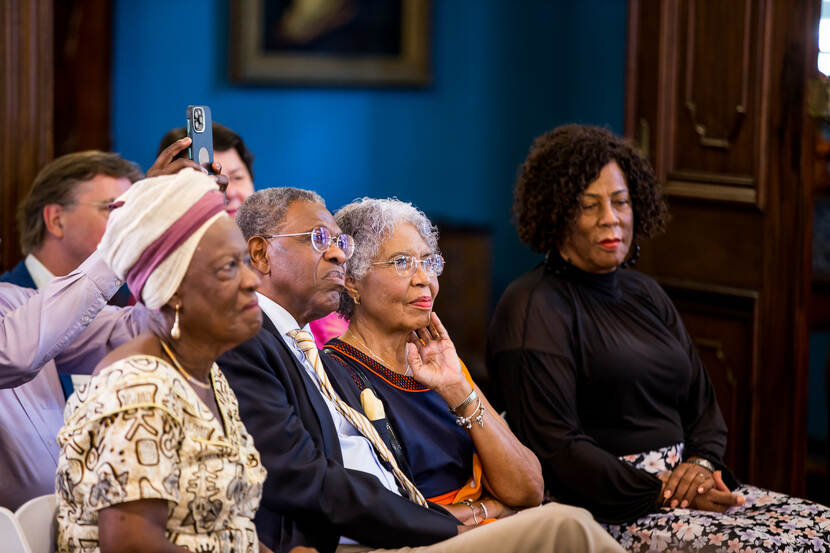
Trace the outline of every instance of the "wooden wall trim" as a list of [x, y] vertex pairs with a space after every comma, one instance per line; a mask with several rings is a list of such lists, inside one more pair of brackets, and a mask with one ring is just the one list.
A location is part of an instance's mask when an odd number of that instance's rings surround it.
[[[758, 380], [759, 401], [753, 413], [754, 427], [758, 433], [750, 453], [755, 484], [800, 495], [804, 493], [805, 481], [808, 357], [808, 323], [806, 310], [809, 299], [811, 275], [810, 256], [812, 197], [812, 179], [813, 125], [807, 114], [806, 81], [815, 71], [817, 42], [811, 28], [818, 23], [819, 1], [799, 0], [790, 2], [769, 2], [767, 18], [770, 22], [769, 41], [764, 47], [771, 50], [767, 71], [769, 81], [767, 118], [770, 131], [770, 144], [760, 155], [768, 154], [767, 201], [762, 239], [764, 244], [763, 277], [766, 300], [762, 302], [760, 317], [765, 322], [759, 330], [758, 347], [765, 370]], [[774, 449], [766, 443], [767, 436], [775, 436]]]
[[753, 188], [699, 182], [683, 181], [670, 178], [662, 190], [666, 195], [680, 197], [746, 204], [756, 206], [758, 199], [757, 191]]
[[675, 126], [675, 120], [671, 116], [676, 98], [678, 43], [677, 37], [680, 23], [679, 12], [679, 0], [668, 0], [659, 3], [661, 14], [659, 45], [660, 58], [657, 77], [659, 90], [657, 111], [656, 138], [654, 168], [658, 179], [665, 183], [668, 170], [673, 167]]
[[667, 289], [687, 292], [707, 294], [717, 296], [740, 298], [756, 301], [760, 296], [759, 290], [727, 286], [708, 282], [692, 280], [661, 277], [657, 277], [656, 279], [660, 285]]
[[4, 0], [0, 5], [0, 42], [2, 53], [0, 57], [0, 239], [0, 265], [8, 270], [20, 257], [15, 212], [17, 205], [28, 191], [39, 168], [53, 157], [53, 85], [52, 0]]
[[[639, 20], [640, 0], [629, 0], [627, 12], [627, 34], [628, 38], [627, 45], [625, 92], [627, 98], [633, 97], [637, 90], [639, 71], [637, 52], [639, 45]], [[624, 114], [624, 132], [626, 136], [641, 138], [637, 136], [636, 105], [632, 102], [626, 102]], [[649, 151], [645, 151], [644, 155], [648, 156]]]

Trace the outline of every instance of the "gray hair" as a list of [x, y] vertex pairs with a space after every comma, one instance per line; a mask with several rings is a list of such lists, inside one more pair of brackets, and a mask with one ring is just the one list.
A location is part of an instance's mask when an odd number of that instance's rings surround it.
[[[366, 274], [382, 243], [390, 237], [397, 224], [405, 222], [413, 225], [431, 250], [438, 253], [438, 230], [423, 212], [410, 203], [401, 201], [396, 198], [378, 199], [365, 197], [344, 206], [335, 213], [335, 220], [343, 232], [354, 236], [355, 248], [353, 255], [346, 263], [346, 274], [356, 280], [363, 278]], [[341, 299], [338, 313], [350, 318], [354, 308], [354, 302], [345, 289], [341, 293]]]
[[284, 221], [288, 209], [295, 201], [305, 201], [318, 203], [325, 207], [325, 202], [322, 197], [312, 191], [289, 187], [261, 189], [248, 197], [238, 210], [236, 216], [236, 222], [241, 229], [246, 240], [254, 236], [274, 232]]

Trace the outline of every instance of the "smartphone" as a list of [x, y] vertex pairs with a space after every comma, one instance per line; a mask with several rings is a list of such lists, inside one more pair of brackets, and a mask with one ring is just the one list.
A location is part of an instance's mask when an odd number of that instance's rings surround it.
[[188, 149], [188, 158], [195, 161], [212, 173], [212, 165], [214, 158], [212, 132], [212, 120], [211, 111], [208, 106], [202, 106], [188, 105], [186, 113], [186, 126], [187, 136], [191, 138], [191, 144]]

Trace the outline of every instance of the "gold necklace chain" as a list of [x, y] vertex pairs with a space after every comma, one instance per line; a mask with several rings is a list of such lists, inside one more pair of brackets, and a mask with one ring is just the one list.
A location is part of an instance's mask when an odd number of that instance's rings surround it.
[[[370, 356], [377, 361], [382, 365], [386, 367], [392, 367], [393, 365], [389, 364], [384, 358], [378, 355], [369, 347], [367, 343], [350, 328], [348, 328], [347, 333], [351, 336], [360, 341], [360, 342], [366, 349]], [[410, 371], [409, 365], [407, 360], [406, 371], [402, 374], [409, 375]]]
[[175, 366], [186, 378], [189, 381], [193, 384], [203, 389], [208, 390], [212, 389], [212, 386], [210, 382], [206, 383], [196, 378], [186, 371], [174, 355], [169, 347], [164, 340], [160, 339], [161, 346], [165, 352], [172, 361]]

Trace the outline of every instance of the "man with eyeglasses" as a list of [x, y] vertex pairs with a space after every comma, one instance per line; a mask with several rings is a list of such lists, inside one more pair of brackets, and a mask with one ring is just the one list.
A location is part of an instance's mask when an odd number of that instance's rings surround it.
[[239, 209], [236, 220], [247, 240], [252, 265], [263, 279], [258, 294], [264, 324], [257, 336], [220, 357], [218, 362], [238, 397], [240, 413], [260, 452], [268, 476], [255, 522], [262, 542], [276, 551], [299, 545], [313, 546], [322, 551], [332, 551], [341, 543], [361, 543], [377, 546], [425, 545], [456, 535], [459, 522], [440, 508], [428, 509], [401, 495], [399, 476], [371, 437], [353, 412], [344, 413], [350, 406], [362, 411], [354, 384], [343, 381], [345, 373], [328, 370], [329, 357], [319, 354], [308, 331], [308, 323], [336, 310], [344, 283], [344, 264], [353, 251], [353, 238], [342, 233], [317, 193], [294, 188], [274, 188], [255, 192]]
[[[38, 174], [29, 193], [18, 208], [18, 225], [22, 252], [26, 256], [16, 267], [0, 276], [0, 282], [7, 282], [24, 287], [41, 289], [56, 277], [67, 275], [78, 267], [95, 250], [106, 227], [110, 203], [142, 176], [137, 165], [122, 158], [117, 154], [91, 150], [62, 156], [45, 165]], [[125, 290], [113, 303], [122, 306], [127, 304], [128, 294]]]
[[[62, 156], [44, 166], [19, 209], [21, 244], [26, 257], [13, 269], [0, 277], [0, 506], [14, 510], [29, 499], [53, 492], [58, 455], [56, 436], [63, 423], [64, 400], [73, 390], [70, 374], [89, 373], [108, 352], [146, 329], [149, 320], [148, 311], [141, 306], [120, 309], [106, 306], [107, 301], [121, 293], [123, 298], [115, 304], [124, 305], [129, 295], [111, 270], [95, 252], [106, 225], [110, 204], [142, 174], [137, 166], [112, 153], [88, 151]], [[188, 146], [190, 139], [184, 139], [162, 153], [148, 171], [148, 176], [174, 173], [185, 167], [200, 168], [191, 161], [173, 159], [178, 151]], [[217, 173], [217, 184], [227, 184], [227, 177]], [[221, 173], [220, 166], [214, 166], [214, 171]]]

